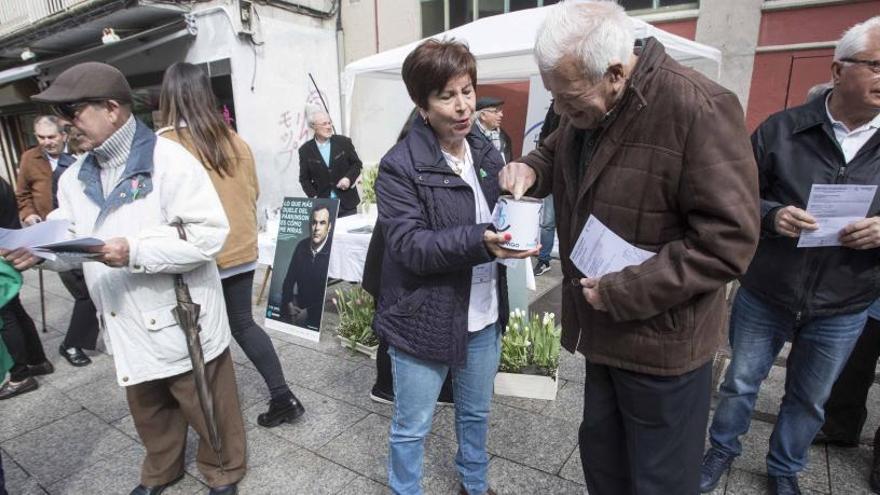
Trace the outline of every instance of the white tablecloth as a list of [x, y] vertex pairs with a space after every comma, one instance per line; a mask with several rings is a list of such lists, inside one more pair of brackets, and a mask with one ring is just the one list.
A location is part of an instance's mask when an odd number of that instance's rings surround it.
[[[371, 233], [353, 233], [349, 231], [366, 226], [374, 226], [376, 221], [375, 212], [371, 215], [354, 215], [337, 219], [334, 229], [332, 247], [329, 262], [328, 274], [330, 278], [340, 279], [351, 282], [361, 282], [367, 251], [371, 237]], [[275, 247], [278, 228], [277, 224], [267, 226], [267, 231], [260, 233], [258, 238], [259, 254], [258, 263], [271, 266], [274, 262]]]

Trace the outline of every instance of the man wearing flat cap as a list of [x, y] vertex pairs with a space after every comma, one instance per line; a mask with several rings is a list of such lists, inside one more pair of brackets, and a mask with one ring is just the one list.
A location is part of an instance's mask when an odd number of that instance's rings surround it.
[[[75, 262], [68, 258], [44, 261], [43, 267], [62, 271], [80, 267], [102, 323], [108, 347], [114, 358], [119, 384], [124, 387], [135, 426], [146, 450], [139, 483], [131, 495], [156, 495], [183, 477], [187, 428], [192, 425], [201, 438], [196, 462], [213, 495], [234, 494], [245, 472], [245, 436], [229, 349], [230, 333], [220, 279], [214, 258], [222, 247], [228, 231], [228, 221], [211, 181], [200, 163], [179, 144], [158, 136], [132, 115], [130, 87], [120, 71], [100, 62], [81, 63], [63, 72], [48, 89], [33, 97], [35, 101], [49, 104], [94, 143], [94, 150], [78, 159], [58, 181], [58, 206], [47, 219], [67, 219], [74, 235], [100, 238], [105, 242], [89, 262]], [[201, 308], [199, 323], [208, 385], [212, 390], [222, 449], [218, 457], [209, 445], [206, 422], [201, 411], [185, 336], [171, 312], [176, 307], [175, 274], [182, 274], [194, 300]], [[40, 260], [24, 248], [0, 253], [20, 271], [34, 265]], [[185, 236], [180, 235], [176, 225], [182, 226]]]
[[511, 139], [507, 133], [501, 128], [501, 124], [503, 117], [503, 108], [504, 100], [497, 97], [489, 96], [478, 98], [476, 105], [476, 113], [475, 113], [477, 128], [494, 146], [501, 154], [505, 163], [511, 160], [512, 156], [512, 150]]

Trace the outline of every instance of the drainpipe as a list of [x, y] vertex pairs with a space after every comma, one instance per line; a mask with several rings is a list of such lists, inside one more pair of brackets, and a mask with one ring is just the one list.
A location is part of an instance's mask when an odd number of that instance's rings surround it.
[[336, 32], [337, 53], [338, 83], [340, 124], [340, 129], [347, 129], [345, 118], [346, 116], [345, 102], [343, 90], [343, 81], [342, 76], [345, 66], [345, 39], [342, 21], [342, 8], [341, 4], [337, 13]]

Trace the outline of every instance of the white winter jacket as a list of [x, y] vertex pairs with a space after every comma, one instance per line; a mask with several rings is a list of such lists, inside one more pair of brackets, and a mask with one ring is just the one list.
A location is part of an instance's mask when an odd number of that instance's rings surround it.
[[[130, 265], [125, 268], [113, 268], [97, 262], [81, 263], [90, 295], [95, 304], [116, 366], [118, 383], [127, 386], [180, 374], [192, 370], [184, 334], [171, 312], [176, 305], [174, 274], [183, 273], [194, 301], [200, 305], [201, 340], [206, 363], [221, 354], [229, 345], [230, 333], [221, 283], [213, 257], [221, 250], [228, 231], [228, 222], [216, 191], [201, 164], [180, 145], [156, 135], [139, 121], [130, 154], [119, 182], [105, 201], [102, 191], [99, 166], [90, 153], [68, 169], [60, 179], [58, 189], [59, 206], [48, 218], [69, 220], [76, 235], [101, 238], [126, 237], [130, 247]], [[61, 271], [77, 267], [61, 261], [45, 262], [47, 268]], [[182, 241], [172, 223], [183, 222], [188, 240]]]

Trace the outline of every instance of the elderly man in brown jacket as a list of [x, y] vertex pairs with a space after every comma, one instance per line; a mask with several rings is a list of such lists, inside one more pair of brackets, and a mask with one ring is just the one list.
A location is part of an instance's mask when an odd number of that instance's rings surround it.
[[[16, 188], [16, 194], [21, 222], [26, 227], [44, 220], [48, 214], [58, 206], [56, 195], [58, 182], [61, 176], [76, 160], [74, 156], [65, 152], [67, 135], [62, 127], [63, 121], [54, 116], [45, 115], [36, 117], [34, 123], [34, 133], [39, 145], [22, 154]], [[84, 353], [83, 349], [95, 350], [99, 331], [96, 309], [91, 299], [81, 269], [58, 273], [59, 277], [68, 291], [74, 298], [74, 306], [65, 339], [59, 346], [59, 352], [72, 366], [81, 367], [91, 363], [91, 359]]]
[[[563, 346], [586, 355], [585, 406], [579, 436], [580, 454], [590, 494], [693, 494], [699, 491], [699, 469], [710, 402], [711, 362], [724, 337], [725, 284], [745, 271], [755, 250], [759, 233], [757, 172], [739, 102], [733, 93], [674, 61], [653, 37], [635, 42], [629, 18], [615, 2], [564, 2], [552, 7], [539, 34], [535, 52], [545, 85], [555, 98], [554, 109], [563, 117], [559, 127], [537, 150], [501, 171], [501, 186], [514, 193], [541, 197], [553, 193], [564, 277], [562, 310]], [[657, 253], [647, 261], [595, 279], [586, 278], [571, 261], [572, 248], [591, 214], [632, 245]]]

